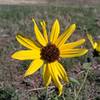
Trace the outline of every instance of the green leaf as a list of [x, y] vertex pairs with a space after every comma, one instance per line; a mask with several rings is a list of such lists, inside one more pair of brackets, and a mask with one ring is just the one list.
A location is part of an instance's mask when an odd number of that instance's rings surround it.
[[79, 81], [74, 78], [71, 77], [69, 78], [70, 82], [75, 84], [80, 85]]

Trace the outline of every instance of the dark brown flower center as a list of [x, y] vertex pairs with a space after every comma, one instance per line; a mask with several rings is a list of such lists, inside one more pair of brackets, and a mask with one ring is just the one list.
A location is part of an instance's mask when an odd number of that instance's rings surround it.
[[99, 53], [95, 48], [93, 52], [93, 57], [99, 57]]
[[54, 61], [59, 59], [59, 55], [60, 53], [58, 48], [53, 44], [48, 44], [47, 46], [42, 48], [41, 53], [41, 59], [42, 59], [50, 63], [50, 62], [54, 62]]

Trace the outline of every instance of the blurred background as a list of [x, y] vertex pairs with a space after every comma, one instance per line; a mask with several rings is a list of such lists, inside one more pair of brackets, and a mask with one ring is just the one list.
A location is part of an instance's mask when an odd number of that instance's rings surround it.
[[[95, 40], [100, 39], [100, 0], [0, 0], [0, 100], [76, 100], [76, 99], [75, 99], [79, 90], [81, 86], [83, 87], [82, 88], [78, 96], [77, 100], [96, 100], [100, 100], [100, 56], [98, 57], [93, 57], [93, 49], [90, 43], [87, 38], [86, 33], [90, 33], [94, 38]], [[57, 93], [57, 89], [55, 87], [49, 89], [47, 93], [42, 80], [41, 70], [37, 71], [34, 75], [26, 78], [22, 78], [29, 65], [31, 61], [20, 61], [12, 59], [11, 58], [11, 54], [21, 49], [26, 49], [18, 43], [15, 38], [17, 33], [19, 33], [25, 36], [30, 38], [35, 39], [34, 31], [33, 28], [33, 24], [31, 20], [34, 17], [36, 21], [41, 29], [39, 21], [44, 20], [46, 21], [48, 33], [50, 32], [52, 24], [56, 18], [59, 20], [61, 28], [61, 34], [71, 23], [76, 23], [77, 27], [75, 32], [73, 34], [68, 41], [68, 42], [72, 41], [72, 42], [82, 38], [86, 38], [86, 43], [81, 47], [85, 47], [89, 49], [89, 53], [81, 57], [69, 59], [61, 60], [61, 62], [68, 73], [69, 77], [71, 78], [69, 86], [68, 84], [64, 86], [64, 90], [62, 96], [58, 97]], [[85, 77], [86, 77], [84, 84], [82, 85]], [[89, 71], [88, 73], [86, 72]], [[87, 78], [86, 76], [87, 73]], [[52, 87], [52, 83], [51, 86]]]
[[42, 4], [45, 3], [43, 4], [48, 3], [56, 3], [54, 2], [61, 4], [61, 3], [66, 4], [73, 4], [73, 5], [77, 4], [86, 5], [84, 4], [88, 5], [87, 4], [91, 5], [91, 4], [95, 5], [96, 4], [100, 4], [100, 0], [0, 0], [0, 4], [38, 4], [38, 3]]

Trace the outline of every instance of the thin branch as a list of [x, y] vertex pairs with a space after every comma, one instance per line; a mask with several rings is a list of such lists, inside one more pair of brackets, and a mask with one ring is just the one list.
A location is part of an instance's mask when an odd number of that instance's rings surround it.
[[[47, 88], [48, 87], [42, 87], [40, 88], [35, 88], [27, 90], [25, 90], [29, 92], [34, 91], [43, 90]], [[54, 86], [49, 86], [48, 89], [52, 89], [56, 87]]]
[[[28, 92], [34, 91], [43, 90], [47, 89], [47, 87], [43, 87], [39, 88], [35, 88], [27, 90], [24, 90]], [[50, 89], [57, 88], [55, 86], [48, 86], [48, 89]], [[63, 84], [64, 87], [66, 84]]]

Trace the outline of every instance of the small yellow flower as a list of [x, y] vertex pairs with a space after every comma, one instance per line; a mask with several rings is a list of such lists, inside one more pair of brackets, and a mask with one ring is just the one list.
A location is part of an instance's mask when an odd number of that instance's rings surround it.
[[96, 52], [100, 53], [100, 40], [94, 40], [92, 36], [89, 34], [87, 34], [87, 36], [91, 43], [93, 48]]
[[24, 37], [20, 35], [17, 35], [16, 38], [17, 39], [19, 43], [28, 48], [28, 50], [22, 50], [15, 52], [12, 56], [12, 58], [20, 60], [33, 60], [25, 74], [25, 77], [35, 73], [40, 67], [43, 67], [43, 78], [45, 86], [47, 86], [51, 83], [51, 79], [59, 90], [59, 95], [61, 95], [63, 87], [63, 86], [60, 81], [61, 80], [66, 81], [64, 82], [69, 82], [67, 74], [63, 67], [59, 62], [59, 58], [69, 58], [76, 57], [84, 55], [88, 51], [87, 49], [77, 48], [75, 47], [82, 45], [85, 41], [85, 39], [82, 39], [75, 42], [70, 43], [66, 43], [67, 40], [75, 30], [76, 26], [77, 25], [73, 24], [60, 35], [60, 25], [58, 20], [57, 19], [55, 20], [51, 29], [50, 39], [47, 37], [49, 37], [47, 33], [46, 27], [46, 23], [43, 21], [40, 22], [40, 23], [42, 27], [42, 34], [38, 27], [34, 19], [32, 19], [32, 20], [34, 24], [34, 32], [36, 36], [38, 42], [37, 46], [34, 41]]

